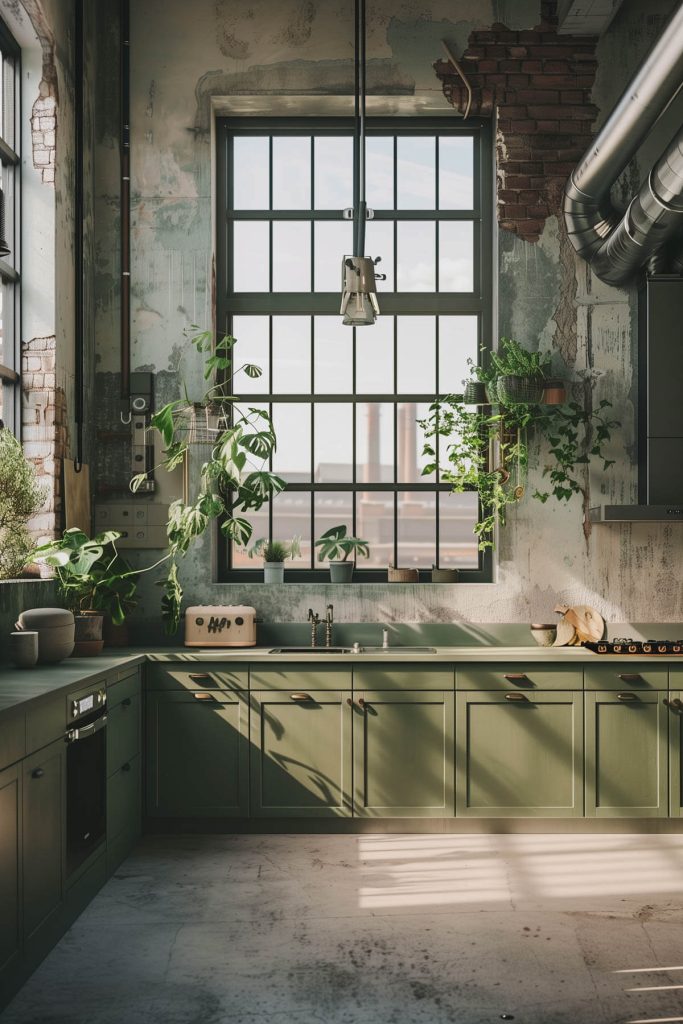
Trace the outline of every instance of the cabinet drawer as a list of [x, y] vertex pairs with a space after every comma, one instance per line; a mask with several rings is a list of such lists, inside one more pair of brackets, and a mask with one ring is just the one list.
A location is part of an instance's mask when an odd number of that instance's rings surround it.
[[0, 719], [0, 770], [14, 763], [23, 757], [26, 752], [25, 716], [23, 712], [15, 712], [11, 711], [4, 714]]
[[135, 836], [139, 834], [141, 818], [141, 758], [137, 756], [122, 764], [119, 768], [107, 781], [107, 841], [108, 845], [123, 833]]
[[566, 691], [583, 689], [583, 669], [561, 665], [525, 663], [502, 663], [479, 664], [471, 667], [456, 668], [456, 690], [510, 690], [526, 689], [561, 690]]
[[192, 666], [167, 667], [156, 664], [149, 667], [147, 679], [147, 689], [156, 691], [163, 690], [191, 691], [196, 690], [246, 690], [248, 686], [248, 670], [236, 671], [211, 663], [193, 663]]
[[277, 668], [256, 664], [250, 668], [250, 684], [252, 689], [304, 691], [311, 690], [350, 690], [352, 686], [352, 670], [330, 665], [303, 666], [296, 664], [284, 664]]
[[437, 690], [441, 691], [454, 690], [454, 667], [450, 665], [427, 667], [421, 664], [398, 667], [388, 665], [356, 668], [353, 673], [355, 689], [388, 690]]
[[107, 776], [120, 769], [121, 765], [135, 757], [140, 752], [141, 744], [141, 699], [139, 693], [134, 693], [108, 709], [107, 738]]
[[140, 680], [139, 675], [137, 672], [107, 686], [107, 703], [110, 711], [116, 705], [140, 692]]
[[585, 667], [585, 689], [593, 690], [666, 690], [668, 686], [668, 667], [664, 665], [653, 665], [649, 663], [637, 663], [630, 662], [624, 663]]

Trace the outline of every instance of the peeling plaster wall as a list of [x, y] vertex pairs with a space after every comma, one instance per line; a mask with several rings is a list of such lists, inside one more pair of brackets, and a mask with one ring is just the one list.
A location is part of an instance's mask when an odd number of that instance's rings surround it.
[[[192, 322], [211, 322], [212, 180], [210, 99], [212, 95], [351, 92], [352, 8], [341, 2], [194, 0], [136, 0], [132, 12], [133, 369], [153, 369], [165, 395], [173, 395], [179, 371], [194, 385], [200, 372], [183, 344], [182, 329]], [[680, 621], [683, 616], [683, 530], [675, 526], [642, 524], [597, 528], [585, 542], [580, 502], [541, 505], [529, 498], [511, 516], [499, 544], [498, 581], [491, 585], [356, 586], [288, 585], [286, 589], [210, 584], [211, 563], [208, 539], [188, 557], [182, 571], [188, 603], [247, 601], [272, 621], [302, 620], [310, 603], [333, 599], [338, 618], [348, 621], [545, 621], [556, 601], [595, 603], [611, 621]], [[537, 244], [499, 230], [499, 332], [552, 351], [557, 370], [573, 370], [592, 387], [593, 401], [608, 397], [623, 425], [612, 446], [615, 469], [592, 480], [592, 503], [629, 501], [635, 499], [634, 396], [634, 289], [615, 289], [600, 283], [574, 254], [556, 217], [549, 218]], [[368, 40], [369, 76], [374, 89], [438, 94], [441, 86], [431, 69], [444, 36], [457, 54], [466, 47], [471, 32], [501, 21], [518, 30], [533, 28], [539, 21], [539, 3], [424, 0], [420, 3], [379, 0], [370, 5]], [[118, 388], [118, 295], [116, 137], [115, 101], [110, 80], [98, 85], [97, 266], [98, 393], [111, 396]], [[672, 0], [627, 0], [597, 48], [599, 67], [592, 100], [603, 120], [674, 7]], [[662, 146], [648, 143], [616, 189], [624, 198], [645, 173]], [[102, 11], [101, 53], [110, 53], [116, 18]], [[154, 623], [159, 594], [149, 587], [145, 618]], [[666, 114], [670, 126], [681, 122], [680, 102]], [[102, 473], [109, 473], [118, 456], [102, 454]], [[529, 494], [541, 480], [531, 473]]]

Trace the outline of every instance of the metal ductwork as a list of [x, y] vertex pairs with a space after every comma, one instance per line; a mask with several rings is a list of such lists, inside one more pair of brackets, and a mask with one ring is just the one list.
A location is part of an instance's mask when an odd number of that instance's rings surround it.
[[[564, 213], [569, 236], [576, 251], [589, 262], [598, 277], [611, 284], [624, 284], [645, 264], [662, 272], [661, 247], [683, 227], [683, 129], [678, 131], [623, 215], [611, 203], [610, 190], [658, 119], [671, 103], [683, 85], [683, 8], [681, 4], [628, 87], [611, 115], [568, 181], [565, 190]], [[683, 265], [683, 250], [674, 259], [675, 266]]]

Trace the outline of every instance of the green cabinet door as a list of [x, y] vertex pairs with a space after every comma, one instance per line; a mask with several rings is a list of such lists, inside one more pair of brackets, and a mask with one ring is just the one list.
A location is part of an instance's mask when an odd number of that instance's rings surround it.
[[449, 691], [395, 691], [354, 691], [353, 726], [354, 773], [354, 814], [363, 817], [449, 817], [454, 814], [454, 694]]
[[25, 939], [30, 940], [61, 906], [63, 898], [63, 864], [65, 805], [65, 745], [63, 740], [59, 740], [22, 761], [22, 860], [23, 882], [23, 928]]
[[141, 746], [141, 699], [139, 693], [133, 693], [125, 697], [117, 703], [109, 706], [108, 711], [107, 736], [107, 776], [110, 776], [139, 753]]
[[[683, 690], [672, 690], [665, 698], [668, 711], [669, 748], [670, 766], [670, 815], [674, 817], [683, 817]], [[680, 684], [681, 680], [680, 673], [672, 673], [672, 683], [677, 676], [676, 681]]]
[[139, 838], [141, 830], [141, 756], [137, 755], [129, 761], [124, 762], [118, 770], [107, 779], [107, 865], [110, 874], [131, 851]]
[[248, 706], [245, 694], [222, 691], [155, 691], [147, 695], [146, 813], [153, 817], [242, 817], [248, 814], [248, 760], [247, 739]]
[[12, 970], [15, 960], [19, 957], [21, 943], [20, 922], [20, 772], [18, 766], [13, 766], [0, 773], [0, 977]]
[[598, 817], [660, 817], [668, 814], [668, 782], [667, 775], [668, 711], [662, 700], [667, 694], [659, 692], [639, 692], [633, 691], [586, 692], [586, 815]]
[[348, 816], [351, 812], [351, 691], [315, 690], [258, 690], [251, 693], [251, 813], [256, 816], [277, 817], [327, 817]]
[[582, 694], [577, 692], [537, 692], [528, 694], [515, 692], [457, 693], [456, 743], [457, 815], [469, 817], [576, 817], [583, 815], [582, 769], [583, 747]]

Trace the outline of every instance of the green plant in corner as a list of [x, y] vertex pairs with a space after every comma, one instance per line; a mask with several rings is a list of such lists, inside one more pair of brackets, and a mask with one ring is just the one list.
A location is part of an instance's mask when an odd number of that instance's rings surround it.
[[70, 609], [76, 614], [95, 611], [108, 615], [115, 625], [120, 625], [137, 604], [135, 577], [137, 573], [119, 553], [115, 544], [122, 535], [115, 531], [107, 531], [91, 539], [79, 528], [71, 528], [64, 532], [62, 538], [45, 543], [33, 551], [34, 559], [53, 568], [62, 594]]
[[17, 577], [29, 562], [34, 545], [26, 525], [30, 518], [39, 511], [46, 497], [46, 490], [37, 483], [35, 470], [24, 455], [21, 444], [8, 429], [0, 426], [0, 579], [11, 579]]
[[[185, 461], [199, 430], [200, 439], [209, 443], [209, 457], [202, 463], [195, 494], [187, 501], [179, 498], [170, 505], [167, 526], [168, 550], [160, 562], [168, 562], [166, 578], [159, 584], [163, 587], [162, 614], [167, 632], [174, 633], [179, 626], [182, 595], [182, 588], [178, 578], [178, 561], [215, 521], [225, 537], [240, 546], [248, 544], [254, 528], [244, 514], [257, 511], [286, 485], [282, 479], [265, 468], [276, 447], [276, 439], [270, 414], [256, 407], [237, 408], [237, 397], [230, 392], [229, 384], [240, 371], [253, 380], [261, 375], [261, 368], [248, 362], [234, 369], [232, 355], [236, 339], [229, 335], [216, 339], [211, 331], [203, 331], [189, 338], [196, 351], [204, 356], [204, 379], [211, 382], [200, 403], [191, 401], [186, 390], [183, 398], [166, 404], [151, 417], [151, 426], [162, 438], [163, 460], [160, 467], [170, 472]], [[139, 474], [131, 480], [131, 490], [138, 490], [147, 474]], [[204, 421], [197, 426], [197, 407], [203, 410]]]

